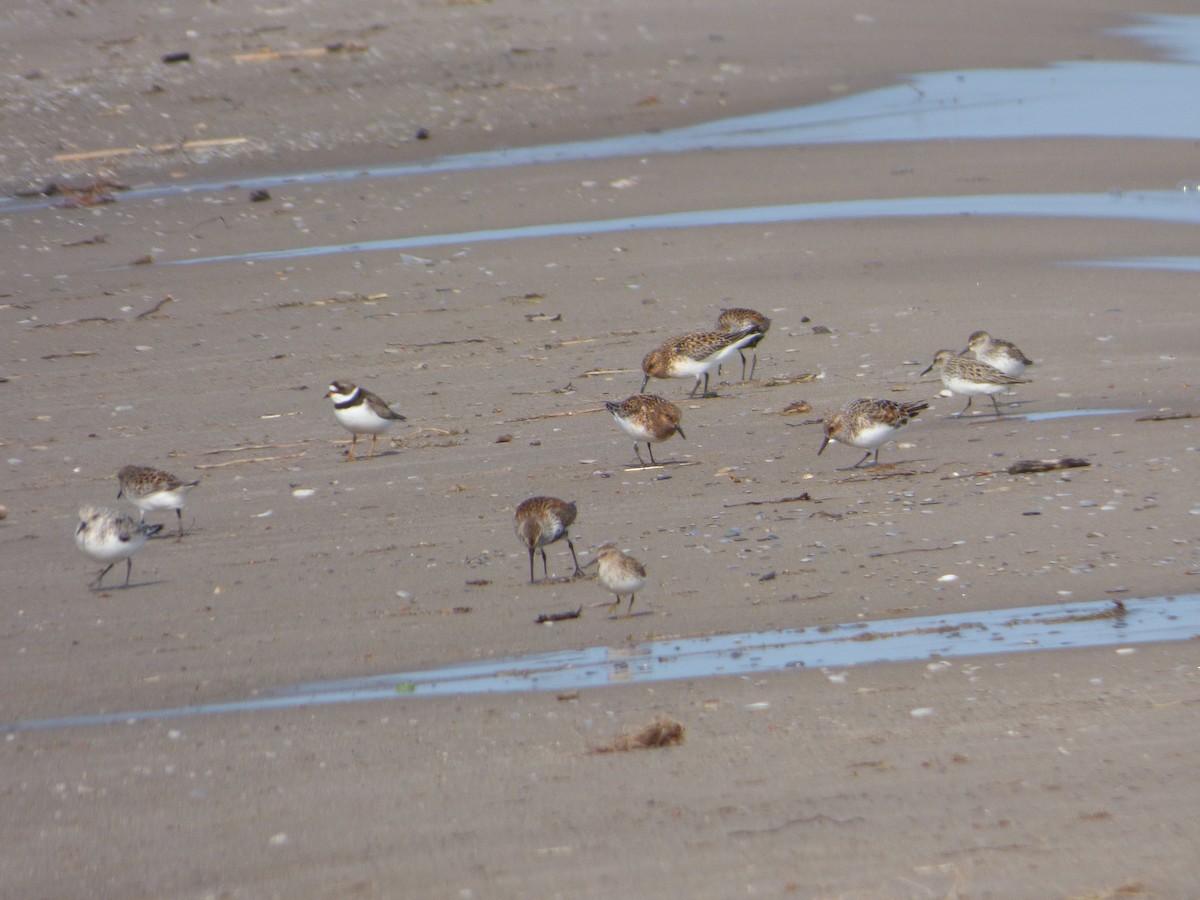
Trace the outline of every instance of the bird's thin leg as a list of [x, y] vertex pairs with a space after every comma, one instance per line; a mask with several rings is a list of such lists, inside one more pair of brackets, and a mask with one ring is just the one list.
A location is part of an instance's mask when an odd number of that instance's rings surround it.
[[572, 542], [568, 536], [566, 539], [574, 561], [575, 569], [572, 577], [581, 577], [583, 574], [578, 562], [575, 549]]
[[94, 587], [98, 590], [101, 586], [103, 577], [108, 573], [115, 564], [115, 562], [110, 564], [102, 570], [96, 579], [93, 583]]
[[[742, 366], [742, 376], [741, 380], [746, 382], [746, 359], [744, 355], [744, 351], [739, 350], [739, 354], [741, 358]], [[720, 375], [720, 368], [718, 371], [718, 375]]]
[[543, 560], [543, 572], [544, 580], [548, 579], [548, 570], [546, 553], [543, 547], [541, 550], [541, 556]]
[[996, 416], [1000, 417], [1002, 414], [997, 401], [996, 395], [992, 393], [991, 397], [994, 407]]
[[856, 469], [861, 467], [871, 455], [871, 451], [867, 451], [860, 461], [852, 467]]
[[973, 400], [973, 396], [968, 395], [968, 400], [966, 405], [963, 409], [958, 415], [959, 418], [964, 415], [971, 405]]
[[631, 594], [629, 606], [626, 613], [625, 618], [630, 618], [632, 614], [632, 609], [634, 602], [636, 598], [636, 594]]
[[178, 523], [179, 527], [179, 535], [178, 540], [181, 541], [183, 536], [182, 516], [181, 509], [177, 508], [176, 510]]
[[652, 444], [649, 442], [647, 442], [647, 446], [651, 461], [651, 465], [658, 465], [653, 455], [652, 448]]
[[352, 433], [352, 441], [350, 446], [347, 451], [347, 455], [345, 461], [354, 461], [356, 458], [355, 453], [357, 438], [357, 433]]
[[636, 441], [634, 447], [635, 451], [635, 455], [639, 461], [639, 465], [644, 468], [646, 464], [640, 456], [640, 452], [638, 448]]
[[126, 587], [128, 586], [130, 581], [132, 561], [132, 557], [126, 557], [127, 567], [127, 571], [126, 578], [124, 583]]

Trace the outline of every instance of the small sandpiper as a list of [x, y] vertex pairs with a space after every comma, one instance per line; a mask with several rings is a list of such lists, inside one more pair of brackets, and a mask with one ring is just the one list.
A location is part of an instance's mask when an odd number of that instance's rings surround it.
[[879, 447], [895, 437], [897, 433], [922, 411], [929, 407], [926, 401], [900, 402], [883, 399], [858, 398], [839, 410], [831, 411], [825, 415], [823, 422], [824, 438], [818, 451], [819, 456], [831, 441], [867, 451], [864, 456], [853, 468], [860, 468], [874, 452], [874, 464], [878, 465]]
[[634, 440], [635, 455], [642, 466], [646, 465], [640, 456], [637, 443], [646, 442], [652, 465], [658, 465], [652, 453], [652, 443], [666, 441], [677, 433], [687, 439], [679, 423], [682, 413], [678, 406], [657, 395], [647, 394], [635, 394], [620, 402], [608, 401], [605, 405], [619, 427]]
[[753, 380], [757, 363], [757, 346], [770, 329], [771, 320], [758, 311], [748, 308], [729, 308], [721, 311], [716, 324], [716, 330], [727, 333], [734, 333], [755, 327], [759, 332], [758, 336], [745, 344], [738, 350], [742, 363], [742, 381], [747, 381], [745, 350], [754, 350], [750, 369], [749, 380]]
[[109, 509], [86, 506], [79, 510], [79, 523], [75, 532], [75, 541], [79, 549], [94, 559], [107, 565], [89, 586], [97, 589], [101, 588], [103, 578], [120, 559], [125, 559], [127, 564], [125, 586], [129, 585], [133, 555], [144, 546], [148, 538], [162, 529], [162, 524], [147, 525], [124, 514]]
[[980, 330], [971, 334], [968, 340], [967, 348], [960, 352], [959, 356], [966, 356], [970, 352], [978, 360], [988, 364], [1007, 375], [1016, 376], [1022, 375], [1027, 367], [1033, 365], [1033, 361], [1027, 358], [1017, 346], [1010, 342], [993, 338], [985, 331]]
[[756, 325], [736, 332], [706, 331], [691, 332], [672, 338], [645, 356], [642, 365], [645, 377], [641, 389], [644, 393], [650, 378], [695, 378], [695, 384], [688, 397], [694, 397], [702, 382], [704, 387], [702, 396], [711, 397], [708, 386], [710, 372], [716, 369], [724, 359], [763, 335]]
[[181, 541], [184, 533], [182, 523], [182, 510], [185, 506], [187, 495], [200, 481], [185, 482], [168, 472], [150, 467], [137, 465], [126, 465], [117, 472], [119, 484], [118, 499], [125, 497], [140, 510], [142, 522], [146, 512], [172, 509], [176, 512], [179, 529], [177, 540]]
[[631, 616], [636, 594], [646, 583], [646, 572], [644, 567], [637, 559], [622, 552], [612, 543], [607, 543], [597, 548], [598, 576], [599, 580], [604, 587], [615, 594], [616, 598], [610, 609], [614, 614], [619, 607], [622, 594], [630, 594], [629, 606], [625, 618]]
[[969, 397], [966, 406], [957, 415], [961, 417], [970, 407], [974, 396], [984, 394], [991, 396], [997, 418], [1001, 413], [995, 395], [1004, 391], [1011, 385], [1029, 383], [1029, 379], [1008, 375], [992, 366], [978, 360], [958, 355], [947, 349], [938, 351], [929, 367], [920, 374], [924, 375], [935, 369], [939, 369], [942, 382], [949, 391]]
[[575, 503], [548, 496], [539, 496], [527, 499], [517, 506], [514, 517], [514, 526], [518, 537], [528, 549], [530, 570], [530, 584], [534, 583], [534, 555], [536, 550], [540, 550], [543, 561], [544, 578], [548, 578], [546, 553], [544, 547], [561, 539], [565, 539], [571, 552], [575, 567], [573, 578], [583, 574], [578, 562], [575, 549], [567, 531], [576, 519], [577, 508]]

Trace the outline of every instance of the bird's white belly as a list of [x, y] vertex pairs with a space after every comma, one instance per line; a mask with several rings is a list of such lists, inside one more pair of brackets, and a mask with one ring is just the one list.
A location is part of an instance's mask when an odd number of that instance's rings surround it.
[[145, 512], [149, 512], [161, 510], [173, 510], [185, 506], [184, 493], [181, 491], [162, 491], [154, 494], [141, 497], [131, 497], [133, 504], [139, 509]]
[[697, 379], [716, 368], [720, 360], [720, 354], [701, 360], [697, 360], [686, 357], [680, 357], [673, 360], [670, 369], [670, 377], [677, 378], [693, 377]]
[[356, 406], [343, 409], [334, 408], [335, 416], [340, 424], [349, 431], [357, 433], [382, 434], [389, 430], [392, 420], [381, 418], [371, 411], [368, 404], [364, 403]]
[[656, 441], [654, 437], [645, 426], [635, 419], [630, 419], [619, 417], [614, 415], [614, 420], [621, 429], [636, 442], [651, 442]]
[[852, 434], [847, 433], [842, 435], [841, 442], [859, 449], [870, 450], [881, 446], [895, 435], [896, 429], [889, 425], [882, 423], [873, 423]]
[[86, 531], [76, 536], [77, 545], [90, 556], [100, 562], [113, 562], [130, 556], [146, 543], [146, 536], [140, 533], [134, 535], [127, 541], [121, 541], [116, 533], [112, 531], [101, 538]]
[[1001, 393], [1007, 389], [1009, 385], [969, 381], [961, 378], [951, 376], [943, 379], [944, 386], [952, 392], [963, 395], [977, 395], [982, 394], [991, 395]]

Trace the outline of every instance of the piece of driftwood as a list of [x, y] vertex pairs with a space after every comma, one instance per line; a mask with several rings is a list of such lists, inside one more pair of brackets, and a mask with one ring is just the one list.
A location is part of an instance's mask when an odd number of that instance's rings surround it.
[[109, 148], [98, 150], [61, 154], [52, 157], [53, 162], [73, 162], [115, 157], [121, 157], [147, 153], [161, 153], [243, 145], [250, 142], [249, 137], [235, 137], [184, 141], [173, 143], [165, 143], [148, 146]]
[[635, 371], [631, 369], [592, 369], [584, 372], [577, 376], [581, 378], [601, 376], [617, 374], [623, 374]]
[[302, 457], [306, 454], [306, 450], [299, 453], [287, 455], [231, 460], [219, 463], [203, 464], [196, 464], [194, 468], [198, 470], [219, 468], [244, 464], [252, 464], [270, 462]]
[[462, 344], [468, 344], [485, 343], [485, 338], [464, 338], [421, 343], [406, 344], [400, 343], [389, 343], [388, 347], [394, 347], [401, 350], [408, 350]]
[[1197, 414], [1193, 412], [1174, 412], [1172, 413], [1163, 413], [1150, 415], [1137, 418], [1134, 420], [1138, 422], [1157, 421], [1167, 421], [1197, 418]]
[[152, 307], [140, 313], [133, 318], [140, 319], [152, 316], [155, 314], [166, 304], [173, 301], [173, 296], [169, 294], [159, 301]]
[[219, 448], [201, 451], [200, 455], [213, 455], [237, 452], [246, 452], [272, 449], [283, 449], [291, 447], [301, 446], [314, 442], [310, 440], [300, 441], [300, 442], [251, 445], [243, 445], [224, 448]]
[[64, 248], [102, 244], [106, 243], [107, 237], [105, 234], [96, 234], [93, 237], [65, 243], [59, 245]]
[[1009, 474], [1019, 474], [1038, 473], [1062, 469], [1084, 467], [1088, 467], [1092, 464], [1086, 459], [1065, 457], [1051, 460], [1021, 460], [1009, 466], [1005, 471]]
[[512, 423], [564, 417], [601, 412], [606, 412], [606, 407], [590, 407], [578, 410], [570, 410], [520, 417], [504, 421], [507, 423]]
[[538, 624], [544, 624], [573, 619], [580, 617], [582, 612], [582, 605], [578, 609], [561, 612], [539, 614], [534, 621]]
[[790, 385], [801, 383], [811, 383], [819, 380], [821, 375], [814, 373], [805, 373], [797, 375], [782, 375], [774, 376], [768, 379], [759, 381], [758, 384], [763, 387], [774, 387]]
[[232, 55], [233, 61], [241, 63], [307, 58], [325, 56], [341, 53], [357, 53], [366, 52], [369, 48], [366, 44], [352, 43], [336, 42], [323, 46], [280, 51], [268, 49]]
[[799, 495], [772, 500], [754, 500], [725, 504], [723, 508], [731, 508], [745, 506], [778, 505], [786, 503], [811, 501], [812, 499], [808, 492], [804, 492]]

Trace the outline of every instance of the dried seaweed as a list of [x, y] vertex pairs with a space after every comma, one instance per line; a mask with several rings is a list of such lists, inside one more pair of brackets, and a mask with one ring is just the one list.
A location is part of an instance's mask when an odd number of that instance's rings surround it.
[[597, 754], [620, 752], [627, 752], [644, 749], [657, 749], [680, 745], [685, 741], [686, 730], [682, 724], [670, 716], [661, 715], [652, 722], [634, 732], [625, 732], [606, 744], [593, 747], [591, 752]]
[[1066, 457], [1052, 460], [1021, 460], [1009, 466], [1005, 471], [1009, 474], [1019, 474], [1038, 473], [1069, 468], [1088, 467], [1092, 464], [1087, 459]]

